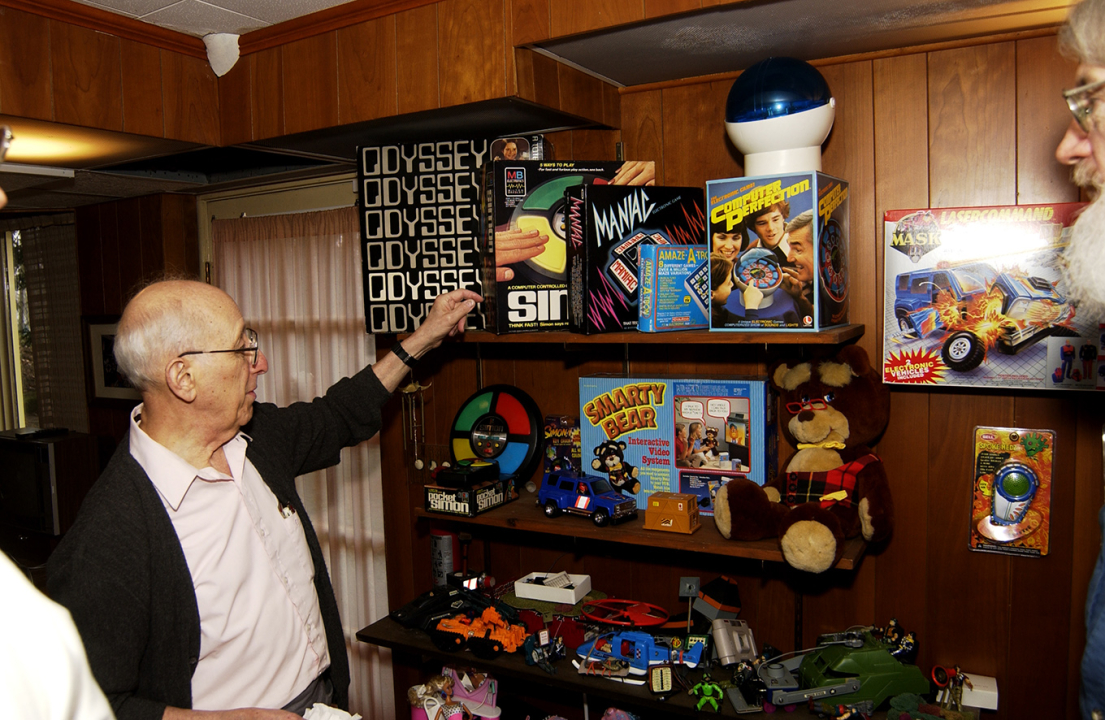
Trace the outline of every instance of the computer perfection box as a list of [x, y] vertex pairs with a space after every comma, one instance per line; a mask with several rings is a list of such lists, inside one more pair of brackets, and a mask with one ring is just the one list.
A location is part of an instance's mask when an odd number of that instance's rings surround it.
[[848, 323], [848, 279], [850, 216], [849, 183], [817, 171], [707, 181], [706, 192], [709, 211], [710, 254], [724, 258], [733, 268], [728, 272], [712, 273], [712, 297], [711, 330], [734, 331], [749, 330], [814, 331]]

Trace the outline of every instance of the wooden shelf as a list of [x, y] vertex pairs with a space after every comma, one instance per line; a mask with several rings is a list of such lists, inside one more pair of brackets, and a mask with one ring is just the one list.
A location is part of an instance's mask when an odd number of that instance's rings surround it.
[[[578, 675], [568, 659], [555, 662], [556, 674], [549, 674], [537, 667], [526, 665], [521, 653], [504, 654], [493, 660], [481, 660], [468, 652], [446, 653], [434, 646], [425, 632], [406, 628], [386, 617], [355, 633], [357, 640], [403, 652], [416, 654], [446, 664], [470, 666], [489, 672], [501, 681], [507, 680], [517, 688], [517, 681], [540, 684], [576, 693], [584, 693], [589, 697], [600, 697], [615, 704], [620, 702], [648, 710], [656, 709], [646, 715], [646, 720], [676, 716], [702, 716], [694, 710], [695, 699], [684, 692], [678, 693], [662, 704], [643, 686], [624, 684], [605, 679]], [[724, 699], [721, 714], [707, 713], [711, 717], [767, 717], [762, 713], [751, 715], [738, 715], [729, 701]], [[787, 718], [815, 718], [804, 705], [787, 714]], [[597, 703], [592, 699], [592, 717], [597, 717], [603, 710], [594, 708]], [[701, 674], [697, 671], [688, 669], [688, 673], [696, 682]]]
[[[591, 335], [568, 332], [535, 332], [498, 335], [488, 331], [467, 331], [457, 340], [468, 343], [533, 343], [576, 345], [603, 344], [796, 344], [831, 345], [840, 344], [863, 335], [865, 327], [861, 324], [851, 324], [831, 328], [818, 332], [792, 331], [767, 331], [729, 332], [703, 330], [659, 333], [629, 332], [606, 333]], [[400, 340], [410, 335], [399, 334]]]
[[[635, 520], [600, 528], [586, 519], [567, 515], [549, 519], [526, 492], [522, 497], [503, 506], [470, 518], [427, 512], [422, 508], [414, 508], [418, 517], [462, 524], [582, 538], [624, 544], [773, 562], [785, 562], [777, 540], [771, 539], [749, 542], [727, 540], [719, 534], [711, 517], [701, 517], [702, 528], [690, 535], [644, 529], [644, 512]], [[867, 545], [860, 537], [846, 540], [843, 556], [834, 567], [843, 570], [852, 570], [858, 567]]]

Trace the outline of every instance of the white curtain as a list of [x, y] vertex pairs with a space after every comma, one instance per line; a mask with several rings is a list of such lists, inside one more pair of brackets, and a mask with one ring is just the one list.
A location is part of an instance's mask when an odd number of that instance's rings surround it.
[[[283, 405], [320, 396], [330, 385], [375, 361], [374, 338], [365, 331], [358, 217], [355, 207], [320, 212], [214, 221], [212, 225], [214, 283], [238, 301], [247, 325], [255, 329], [271, 369], [259, 380], [258, 400]], [[369, 720], [394, 720], [395, 715], [390, 652], [355, 640], [355, 632], [388, 614], [379, 437], [343, 451], [339, 466], [298, 478], [297, 486], [323, 546], [341, 615], [351, 665], [350, 710]]]

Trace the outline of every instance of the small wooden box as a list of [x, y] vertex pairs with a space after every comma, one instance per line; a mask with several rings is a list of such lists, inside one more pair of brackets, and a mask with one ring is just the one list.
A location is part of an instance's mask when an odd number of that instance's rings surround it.
[[698, 497], [693, 494], [658, 492], [648, 496], [647, 507], [645, 513], [645, 529], [692, 534], [701, 528], [698, 506]]

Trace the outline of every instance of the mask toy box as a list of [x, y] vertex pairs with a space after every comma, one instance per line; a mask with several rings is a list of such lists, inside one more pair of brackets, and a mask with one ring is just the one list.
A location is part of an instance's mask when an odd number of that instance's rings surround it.
[[[512, 161], [502, 160], [485, 163], [482, 169], [481, 192], [481, 242], [486, 322], [484, 327], [497, 333], [569, 330], [567, 222], [564, 193], [567, 188], [583, 184], [611, 184], [624, 162], [592, 162]], [[538, 238], [547, 238], [542, 246]]]
[[819, 172], [797, 173], [707, 181], [706, 191], [709, 214], [709, 247], [711, 255], [711, 330], [733, 331], [748, 330], [818, 331], [848, 322], [848, 273], [850, 220], [849, 183]]
[[616, 185], [584, 184], [568, 188], [565, 193], [568, 228], [569, 298], [570, 330], [587, 334], [636, 330], [638, 326], [639, 278], [643, 250], [652, 247], [686, 246], [701, 243], [705, 233], [705, 213], [703, 191], [698, 187], [636, 187]]
[[885, 216], [885, 253], [883, 378], [886, 383], [1032, 389], [1089, 389], [1105, 387], [1097, 357], [1103, 352], [1100, 319], [1081, 312], [1069, 298], [1060, 270], [1076, 216], [1084, 204], [1062, 204], [888, 211]]
[[675, 455], [673, 484], [677, 492], [695, 495], [698, 499], [700, 514], [713, 515], [713, 503], [717, 490], [732, 477], [744, 477], [762, 485], [774, 478], [777, 468], [777, 438], [775, 420], [776, 395], [767, 380], [758, 378], [702, 378], [678, 380], [673, 383], [674, 438], [673, 447]]
[[580, 430], [578, 417], [564, 415], [546, 415], [544, 421], [544, 472], [574, 471], [577, 475], [582, 474], [581, 457]]
[[[462, 287], [482, 293], [481, 266], [479, 251], [479, 182], [481, 165], [488, 159], [489, 141], [480, 139], [359, 147], [358, 187], [362, 245], [363, 291], [367, 333], [406, 333], [416, 331], [438, 294]], [[483, 328], [483, 308], [477, 306], [467, 319], [469, 329]]]
[[648, 245], [641, 249], [639, 316], [638, 330], [644, 332], [657, 332], [709, 328], [710, 293], [709, 282], [710, 263], [706, 245], [674, 246]]

